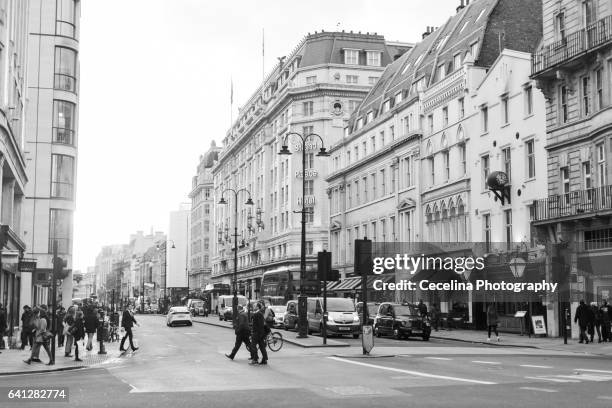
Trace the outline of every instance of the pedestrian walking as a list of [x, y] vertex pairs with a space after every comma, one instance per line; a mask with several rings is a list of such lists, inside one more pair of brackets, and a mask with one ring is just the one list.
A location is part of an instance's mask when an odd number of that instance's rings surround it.
[[0, 349], [5, 349], [6, 347], [4, 341], [4, 336], [7, 329], [7, 314], [3, 304], [0, 303]]
[[35, 334], [34, 345], [32, 349], [30, 358], [23, 361], [29, 365], [33, 361], [40, 361], [39, 356], [39, 351], [42, 346], [44, 348], [49, 358], [47, 365], [53, 365], [54, 363], [48, 342], [53, 336], [47, 329], [47, 322], [45, 318], [41, 316], [41, 309], [35, 308], [33, 312], [34, 320], [33, 325], [34, 323]]
[[612, 310], [610, 310], [610, 306], [608, 305], [607, 300], [603, 300], [602, 305], [600, 308], [602, 321], [602, 336], [604, 342], [609, 342], [611, 339], [611, 332], [610, 328], [611, 324], [611, 314]]
[[238, 313], [236, 321], [234, 324], [235, 336], [236, 334], [235, 344], [230, 354], [225, 354], [225, 356], [231, 360], [234, 359], [236, 354], [240, 348], [243, 343], [251, 355], [251, 360], [257, 361], [257, 357], [253, 354], [253, 350], [254, 346], [250, 343], [250, 336], [251, 332], [249, 324], [247, 312], [244, 309], [243, 305], [238, 305]]
[[96, 314], [96, 310], [92, 307], [88, 307], [86, 310], [85, 319], [85, 331], [87, 335], [87, 343], [86, 350], [91, 351], [93, 348], [93, 338], [98, 326], [98, 318]]
[[264, 319], [266, 326], [266, 335], [269, 333], [274, 326], [275, 320], [275, 314], [270, 304], [266, 307], [264, 304]]
[[497, 327], [498, 325], [498, 316], [497, 311], [495, 306], [492, 302], [488, 307], [486, 312], [487, 318], [487, 324], [488, 336], [487, 341], [490, 341], [491, 333], [493, 329], [499, 343], [500, 338]]
[[422, 317], [427, 316], [428, 311], [427, 306], [423, 303], [422, 299], [419, 299], [419, 302], [417, 306], [420, 313]]
[[75, 357], [74, 361], [79, 362], [83, 360], [79, 358], [79, 349], [78, 344], [79, 340], [84, 339], [85, 335], [85, 326], [83, 313], [80, 309], [75, 313], [74, 324], [71, 329], [71, 333], [74, 339]]
[[587, 330], [590, 323], [594, 320], [594, 316], [592, 311], [589, 306], [585, 304], [584, 300], [581, 300], [575, 314], [574, 322], [579, 324], [580, 330], [580, 336], [579, 343], [589, 343], [589, 339], [587, 335]]
[[133, 306], [129, 305], [127, 309], [123, 312], [121, 324], [122, 328], [125, 329], [125, 334], [121, 341], [119, 350], [123, 352], [126, 351], [123, 347], [127, 338], [129, 338], [130, 347], [134, 351], [138, 350], [138, 347], [135, 347], [133, 343], [133, 336], [132, 329], [135, 324], [139, 326], [134, 316], [133, 310]]
[[70, 329], [75, 325], [76, 313], [76, 308], [73, 306], [69, 306], [68, 310], [64, 319], [63, 325], [66, 338], [65, 342], [64, 355], [66, 357], [72, 357], [71, 353], [74, 340], [73, 330]]
[[62, 347], [64, 346], [65, 336], [63, 324], [66, 315], [66, 311], [64, 307], [60, 306], [57, 312], [56, 321], [56, 328], [58, 339], [58, 347]]
[[33, 331], [34, 333], [33, 319], [33, 315], [32, 310], [27, 304], [23, 308], [23, 312], [21, 316], [21, 335], [20, 333], [21, 341], [21, 350], [24, 350], [27, 344], [29, 344], [31, 350], [34, 344], [34, 338]]
[[439, 325], [439, 320], [440, 312], [436, 303], [433, 303], [430, 309], [430, 317], [432, 326], [437, 333]]
[[[252, 348], [253, 358], [250, 364], [253, 365], [259, 364], [266, 365], [268, 360], [268, 357], [266, 349], [266, 337], [269, 330], [266, 325], [264, 315], [264, 307], [261, 303], [257, 303], [256, 308], [257, 309], [252, 318], [252, 323], [253, 327], [252, 332], [252, 339], [253, 337]], [[262, 360], [258, 363], [258, 356], [257, 349], [258, 345], [262, 356]]]
[[589, 328], [589, 334], [591, 337], [591, 342], [594, 342], [594, 335], [596, 331], [598, 338], [598, 343], [602, 343], [601, 332], [601, 326], [602, 320], [601, 315], [601, 311], [596, 302], [591, 302], [591, 305], [590, 305], [593, 316], [593, 321]]

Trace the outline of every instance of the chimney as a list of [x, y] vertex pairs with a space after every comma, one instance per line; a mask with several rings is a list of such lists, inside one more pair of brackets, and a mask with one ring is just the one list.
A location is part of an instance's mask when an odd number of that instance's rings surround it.
[[431, 34], [432, 31], [433, 33], [433, 27], [428, 26], [427, 25], [426, 30], [422, 35], [422, 39], [424, 39], [430, 34]]
[[460, 0], [460, 4], [457, 8], [456, 11], [457, 13], [465, 7], [464, 1], [466, 0]]

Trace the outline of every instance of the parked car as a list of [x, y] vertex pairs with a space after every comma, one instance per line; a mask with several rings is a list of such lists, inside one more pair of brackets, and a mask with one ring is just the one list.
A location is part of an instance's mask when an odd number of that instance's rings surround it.
[[[360, 319], [357, 313], [352, 299], [348, 298], [327, 298], [327, 310], [326, 333], [329, 335], [351, 335], [355, 338], [358, 338], [360, 333]], [[308, 332], [322, 332], [323, 322], [323, 298], [307, 298], [307, 314]]]
[[199, 299], [188, 299], [187, 303], [186, 305], [193, 317], [194, 316], [207, 316], [206, 305], [204, 301]]
[[[368, 325], [373, 326], [374, 322], [374, 318], [378, 312], [378, 308], [380, 303], [371, 302], [367, 302], [367, 320], [366, 325]], [[358, 302], [356, 306], [356, 310], [361, 320], [363, 321], [363, 302]]]
[[[226, 321], [231, 321], [233, 316], [232, 309], [233, 295], [222, 295], [218, 297], [218, 306], [219, 320]], [[248, 302], [246, 297], [241, 295], [237, 295], [239, 305], [247, 306], [247, 302]]]
[[283, 317], [283, 328], [286, 330], [292, 329], [297, 331], [298, 325], [298, 304], [297, 300], [289, 300], [286, 305], [286, 310]]
[[173, 326], [179, 324], [185, 324], [191, 326], [192, 324], [192, 320], [191, 315], [187, 307], [181, 306], [176, 306], [170, 308], [167, 315], [167, 326]]
[[275, 316], [274, 317], [274, 326], [275, 328], [284, 327], [284, 319], [285, 313], [287, 309], [287, 306], [275, 305], [277, 306], [270, 306], [273, 311]]
[[377, 314], [374, 319], [374, 334], [378, 337], [385, 335], [390, 335], [398, 339], [412, 337], [421, 337], [424, 341], [428, 341], [431, 333], [431, 325], [428, 317], [420, 314], [417, 306], [412, 304], [404, 303], [404, 304], [385, 302], [379, 305]]

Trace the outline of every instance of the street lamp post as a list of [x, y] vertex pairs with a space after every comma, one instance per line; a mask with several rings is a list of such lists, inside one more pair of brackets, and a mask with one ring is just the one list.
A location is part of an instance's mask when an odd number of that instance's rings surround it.
[[227, 204], [223, 195], [229, 191], [234, 193], [235, 210], [234, 213], [235, 217], [234, 234], [234, 262], [233, 285], [233, 291], [232, 312], [233, 320], [235, 323], [237, 316], [237, 308], [238, 304], [237, 289], [237, 274], [238, 252], [238, 194], [243, 191], [248, 194], [248, 198], [245, 204], [250, 205], [254, 204], [251, 197], [251, 193], [245, 187], [237, 190], [231, 188], [227, 188], [221, 192], [221, 197], [218, 204]]
[[294, 135], [300, 138], [302, 145], [302, 209], [294, 212], [301, 212], [301, 246], [300, 269], [300, 282], [298, 302], [298, 309], [299, 313], [298, 320], [298, 337], [303, 338], [307, 337], [306, 304], [307, 297], [303, 290], [303, 283], [305, 275], [306, 265], [306, 212], [307, 214], [305, 197], [306, 183], [306, 144], [309, 139], [315, 139], [315, 144], [317, 137], [321, 142], [321, 146], [319, 151], [315, 156], [326, 157], [330, 155], [326, 150], [323, 139], [320, 135], [313, 133], [307, 135], [303, 135], [296, 132], [288, 132], [284, 137], [282, 146], [279, 155], [288, 155], [293, 154], [288, 150], [287, 140], [289, 136]]
[[[167, 269], [167, 243], [168, 241], [172, 242], [172, 246], [171, 249], [176, 249], [175, 244], [173, 240], [169, 239], [162, 243], [164, 250], [164, 308], [167, 308], [168, 304], [168, 297], [167, 292], [168, 294], [167, 279], [168, 272]], [[157, 250], [160, 250], [161, 246], [159, 244], [156, 246]]]

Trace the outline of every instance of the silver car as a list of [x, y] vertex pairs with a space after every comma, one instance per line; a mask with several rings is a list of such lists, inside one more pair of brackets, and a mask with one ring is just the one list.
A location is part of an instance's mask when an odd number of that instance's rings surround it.
[[181, 306], [171, 307], [168, 312], [167, 317], [167, 326], [171, 327], [178, 324], [185, 324], [191, 327], [192, 323], [192, 318], [190, 313], [187, 307]]

